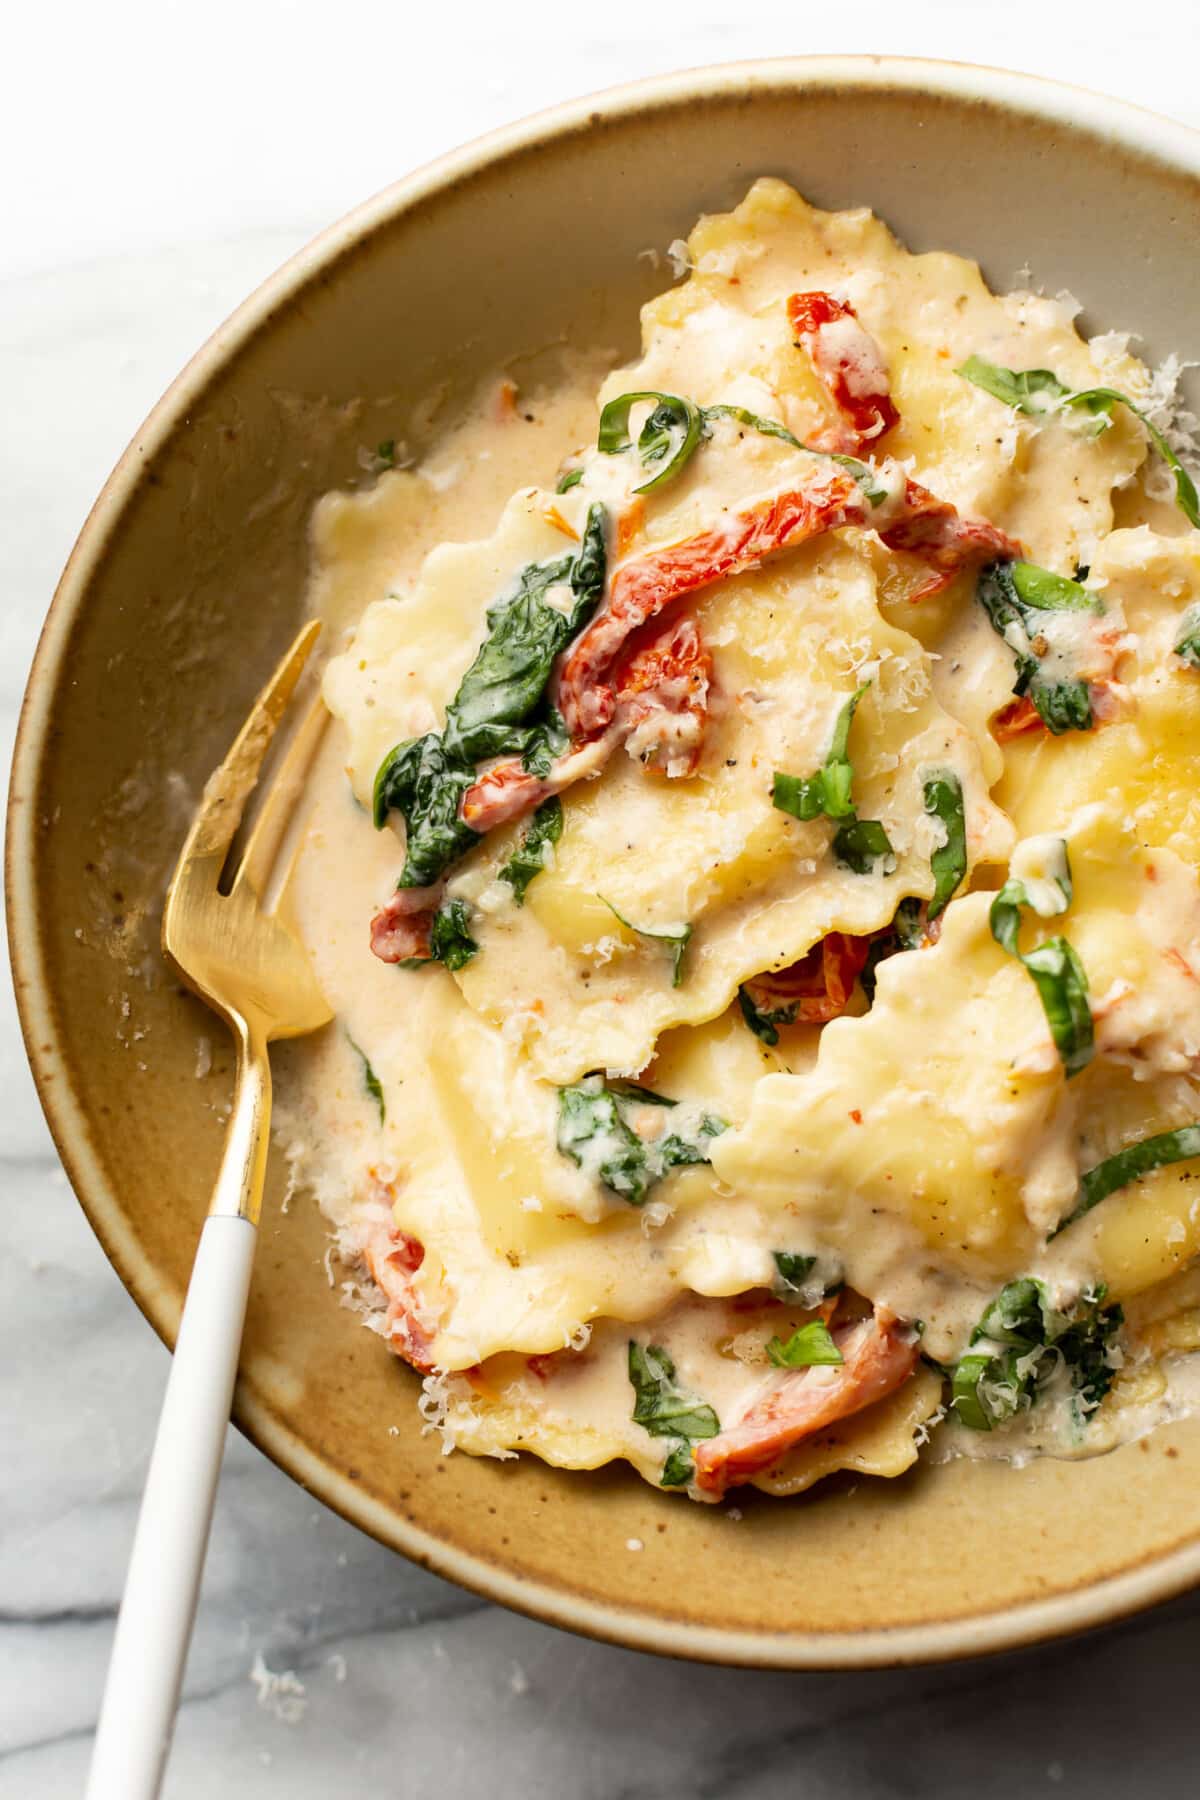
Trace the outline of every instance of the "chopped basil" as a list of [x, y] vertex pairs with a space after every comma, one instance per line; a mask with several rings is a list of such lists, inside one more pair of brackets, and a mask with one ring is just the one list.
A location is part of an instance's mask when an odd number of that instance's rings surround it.
[[[1094, 1048], [1094, 1032], [1086, 973], [1073, 946], [1062, 936], [1054, 936], [1027, 954], [1019, 950], [1021, 909], [1027, 906], [1045, 918], [1065, 911], [1072, 897], [1071, 878], [1064, 841], [1061, 866], [1052, 881], [1042, 881], [1034, 894], [1023, 879], [1010, 877], [993, 900], [989, 915], [990, 930], [998, 945], [1022, 962], [1035, 984], [1067, 1079], [1079, 1073], [1091, 1060]], [[1057, 900], [1050, 891], [1055, 885], [1060, 890]]]
[[989, 920], [992, 935], [1009, 954], [1019, 958], [1018, 940], [1021, 922], [1021, 909], [1027, 907], [1043, 918], [1056, 917], [1067, 911], [1073, 899], [1073, 884], [1066, 840], [1047, 838], [1041, 840], [1047, 871], [1031, 888], [1032, 877], [1011, 875], [996, 895], [991, 905]]
[[710, 420], [725, 418], [732, 419], [759, 434], [776, 438], [812, 455], [821, 455], [845, 467], [863, 490], [865, 498], [873, 505], [881, 504], [888, 496], [888, 488], [881, 486], [878, 473], [872, 466], [848, 455], [814, 451], [778, 421], [763, 417], [743, 407], [729, 404], [718, 404], [702, 410], [706, 425]]
[[597, 446], [604, 454], [619, 454], [629, 449], [632, 443], [629, 420], [633, 406], [640, 402], [654, 402], [653, 408], [642, 426], [637, 442], [637, 452], [642, 465], [654, 473], [634, 491], [641, 494], [663, 486], [682, 472], [704, 436], [704, 419], [701, 410], [689, 399], [654, 391], [639, 391], [618, 396], [604, 407], [600, 417]]
[[1037, 989], [1058, 1052], [1068, 1078], [1078, 1074], [1091, 1060], [1094, 1048], [1094, 1034], [1087, 977], [1078, 954], [1068, 940], [1057, 935], [1021, 958]]
[[347, 1032], [347, 1042], [361, 1061], [364, 1087], [367, 1094], [376, 1104], [381, 1125], [386, 1122], [386, 1104], [382, 1085], [367, 1055]]
[[773, 781], [773, 803], [779, 809], [803, 821], [809, 821], [823, 814], [832, 819], [852, 819], [856, 816], [851, 798], [853, 770], [847, 751], [849, 732], [858, 705], [870, 684], [865, 682], [850, 696], [839, 711], [830, 745], [822, 765], [813, 776], [796, 777], [776, 772]]
[[777, 1008], [767, 1009], [758, 1007], [746, 986], [742, 984], [738, 990], [738, 999], [744, 1021], [750, 1030], [762, 1041], [770, 1046], [776, 1046], [779, 1041], [778, 1025], [791, 1025], [795, 1020], [798, 1008], [798, 1003], [785, 1004]]
[[673, 1360], [662, 1346], [643, 1346], [631, 1339], [628, 1345], [628, 1373], [635, 1397], [632, 1419], [654, 1437], [675, 1439], [660, 1479], [662, 1487], [687, 1485], [691, 1479], [693, 1463], [691, 1443], [717, 1436], [721, 1427], [715, 1409], [679, 1388]]
[[1094, 417], [1101, 431], [1111, 422], [1113, 406], [1122, 405], [1141, 421], [1156, 449], [1173, 473], [1177, 503], [1192, 525], [1200, 528], [1200, 500], [1194, 483], [1163, 435], [1138, 405], [1119, 391], [1105, 386], [1073, 391], [1049, 370], [1011, 371], [973, 355], [956, 372], [1014, 409], [1031, 416], [1040, 417], [1069, 408], [1083, 410]]
[[923, 780], [925, 812], [940, 819], [946, 833], [945, 842], [932, 852], [930, 861], [935, 883], [934, 892], [929, 904], [927, 916], [930, 920], [938, 916], [961, 884], [967, 870], [965, 815], [961, 783], [955, 771], [944, 769], [928, 773]]
[[394, 439], [388, 439], [379, 443], [376, 453], [377, 459], [380, 463], [388, 467], [394, 467], [396, 458], [396, 444]]
[[724, 1121], [703, 1113], [694, 1128], [670, 1132], [654, 1140], [645, 1140], [629, 1125], [628, 1110], [641, 1104], [674, 1108], [679, 1102], [629, 1083], [607, 1082], [601, 1074], [593, 1073], [559, 1091], [557, 1148], [587, 1174], [631, 1205], [642, 1206], [654, 1184], [676, 1168], [707, 1163], [710, 1140], [727, 1129]]
[[556, 494], [561, 495], [566, 493], [581, 483], [584, 476], [584, 470], [581, 466], [572, 469], [564, 473], [559, 480], [555, 490]]
[[730, 404], [717, 404], [702, 410], [706, 422], [716, 419], [730, 419], [760, 434], [776, 438], [797, 449], [807, 450], [807, 446], [780, 422], [759, 415], [744, 407]]
[[[545, 692], [555, 658], [594, 613], [603, 592], [606, 568], [605, 509], [592, 505], [577, 555], [525, 567], [510, 590], [487, 610], [488, 632], [447, 711], [445, 730], [397, 745], [381, 763], [374, 784], [373, 820], [380, 829], [393, 809], [403, 813], [407, 829], [406, 854], [400, 887], [428, 886], [480, 839], [460, 818], [461, 799], [476, 779], [476, 763], [496, 755], [521, 754], [529, 771], [544, 776], [567, 740], [560, 720], [545, 705]], [[547, 598], [553, 589], [565, 590], [570, 603], [562, 610]]]
[[824, 457], [848, 469], [870, 505], [879, 505], [888, 498], [888, 489], [873, 466], [849, 455], [813, 450], [781, 423], [734, 404], [718, 404], [703, 409], [687, 398], [651, 390], [617, 396], [602, 411], [597, 442], [599, 450], [607, 454], [619, 454], [631, 448], [630, 416], [635, 403], [654, 402], [653, 408], [642, 426], [637, 442], [638, 457], [646, 468], [656, 472], [634, 492], [647, 492], [664, 485], [682, 472], [709, 431], [710, 421], [728, 418], [761, 435], [772, 437], [808, 454]]
[[499, 870], [499, 877], [511, 886], [515, 903], [522, 906], [529, 883], [546, 867], [552, 847], [561, 839], [563, 823], [561, 801], [553, 795], [536, 810], [515, 851]]
[[1013, 651], [1017, 667], [1013, 693], [1027, 696], [1049, 730], [1056, 736], [1070, 730], [1091, 730], [1093, 721], [1088, 683], [1079, 678], [1055, 679], [1045, 673], [1042, 656], [1034, 646], [1043, 639], [1037, 613], [1049, 611], [1085, 611], [1100, 614], [1104, 609], [1098, 598], [1080, 584], [1023, 561], [987, 564], [979, 573], [976, 594], [995, 631]]
[[1200, 669], [1200, 604], [1193, 604], [1184, 614], [1180, 625], [1181, 635], [1174, 647], [1174, 653], [1191, 667]]
[[883, 824], [877, 820], [861, 820], [855, 819], [840, 826], [833, 839], [833, 851], [837, 862], [859, 874], [870, 874], [881, 861], [893, 858], [894, 853]]
[[838, 713], [829, 750], [821, 767], [810, 777], [796, 777], [777, 771], [773, 775], [772, 796], [774, 807], [804, 822], [822, 815], [843, 822], [833, 837], [832, 846], [836, 861], [860, 874], [870, 873], [881, 859], [892, 856], [892, 849], [881, 821], [858, 819], [852, 800], [853, 768], [848, 755], [848, 737], [857, 706], [870, 684], [866, 682], [849, 697]]
[[1087, 1172], [1082, 1178], [1076, 1204], [1071, 1213], [1060, 1222], [1051, 1235], [1055, 1236], [1082, 1217], [1111, 1194], [1160, 1167], [1200, 1157], [1200, 1122], [1168, 1131], [1128, 1145]]
[[624, 927], [641, 937], [669, 945], [672, 953], [672, 987], [677, 988], [682, 984], [684, 956], [694, 929], [689, 922], [676, 929], [658, 930], [636, 926], [602, 895], [597, 895]]
[[1085, 1295], [1068, 1314], [1052, 1308], [1044, 1283], [1034, 1278], [1024, 1278], [1007, 1285], [985, 1311], [971, 1335], [967, 1352], [958, 1361], [951, 1374], [952, 1407], [961, 1424], [975, 1430], [989, 1430], [1035, 1404], [1039, 1394], [1060, 1368], [1066, 1371], [1072, 1392], [1083, 1409], [1092, 1411], [1108, 1391], [1116, 1368], [1109, 1352], [1124, 1318], [1120, 1306], [1104, 1308], [1105, 1287]]
[[786, 1342], [774, 1335], [766, 1345], [768, 1360], [777, 1367], [788, 1368], [841, 1365], [844, 1361], [824, 1321], [816, 1320], [796, 1329]]
[[1070, 390], [1050, 371], [1042, 369], [1015, 371], [991, 363], [973, 354], [956, 372], [977, 386], [1016, 410], [1030, 416], [1040, 417], [1057, 410]]

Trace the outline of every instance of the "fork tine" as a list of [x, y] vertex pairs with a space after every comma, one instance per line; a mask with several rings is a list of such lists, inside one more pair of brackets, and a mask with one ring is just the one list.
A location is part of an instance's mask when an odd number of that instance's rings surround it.
[[282, 879], [273, 883], [269, 894], [268, 885], [286, 835], [294, 819], [296, 806], [313, 758], [330, 718], [319, 690], [308, 711], [297, 727], [281, 764], [271, 780], [269, 789], [246, 842], [231, 890], [233, 896], [248, 887], [270, 912], [283, 884]]
[[313, 619], [304, 626], [258, 696], [246, 721], [225, 759], [206, 784], [199, 811], [183, 847], [171, 886], [172, 891], [193, 865], [203, 862], [217, 865], [208, 871], [215, 886], [239, 824], [247, 799], [252, 792], [275, 733], [321, 628], [321, 622]]

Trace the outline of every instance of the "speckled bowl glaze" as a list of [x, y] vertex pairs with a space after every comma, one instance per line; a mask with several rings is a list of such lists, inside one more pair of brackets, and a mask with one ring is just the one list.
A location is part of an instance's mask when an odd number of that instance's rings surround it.
[[[1200, 355], [1193, 262], [1200, 237], [1200, 137], [1131, 107], [1033, 79], [965, 66], [872, 59], [815, 59], [737, 66], [667, 77], [568, 105], [476, 143], [401, 181], [322, 235], [257, 292], [195, 357], [146, 422], [97, 501], [54, 598], [25, 699], [9, 806], [7, 868], [10, 933], [22, 1022], [42, 1101], [74, 1186], [108, 1255], [155, 1330], [171, 1342], [219, 1150], [231, 1062], [219, 1025], [169, 979], [157, 952], [161, 895], [195, 796], [297, 621], [305, 576], [307, 511], [321, 492], [355, 478], [357, 445], [375, 442], [433, 389], [444, 388], [444, 417], [482, 370], [560, 340], [634, 348], [638, 305], [662, 282], [639, 252], [684, 235], [700, 211], [729, 207], [757, 174], [780, 174], [822, 206], [872, 205], [911, 246], [974, 254], [1002, 287], [1028, 264], [1041, 284], [1086, 295], [1091, 327], [1138, 326], [1148, 354]], [[415, 1381], [328, 1293], [316, 1208], [299, 1202], [284, 1216], [279, 1171], [266, 1208], [235, 1406], [239, 1425], [295, 1479], [376, 1537], [449, 1578], [548, 1621], [645, 1649], [724, 1662], [799, 1667], [865, 1666], [977, 1654], [1080, 1629], [1130, 1612], [1200, 1581], [1200, 1418], [1089, 1463], [924, 1467], [895, 1482], [834, 1480], [797, 1502], [746, 1498], [739, 1517], [657, 1494], [620, 1467], [589, 1476], [441, 1455], [416, 1416]], [[197, 1036], [215, 1044], [212, 1074], [197, 1080]]]

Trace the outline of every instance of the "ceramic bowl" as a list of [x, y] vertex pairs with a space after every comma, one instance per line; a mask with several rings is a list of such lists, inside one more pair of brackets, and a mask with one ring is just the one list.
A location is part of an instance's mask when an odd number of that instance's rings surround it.
[[[1086, 296], [1085, 327], [1138, 327], [1148, 356], [1200, 355], [1200, 320], [1191, 304], [1200, 220], [1200, 137], [1128, 106], [1033, 79], [961, 66], [873, 59], [817, 59], [746, 65], [667, 77], [569, 105], [484, 139], [403, 180], [325, 233], [261, 288], [195, 357], [146, 422], [95, 504], [54, 599], [25, 698], [10, 801], [7, 870], [13, 959], [26, 1042], [47, 1115], [73, 1184], [109, 1257], [152, 1325], [170, 1343], [218, 1155], [232, 1063], [220, 1026], [166, 976], [157, 951], [161, 895], [194, 799], [297, 621], [305, 574], [307, 512], [320, 493], [359, 477], [357, 446], [394, 433], [406, 410], [443, 385], [445, 416], [482, 371], [560, 339], [634, 350], [638, 306], [662, 282], [639, 252], [686, 234], [698, 213], [734, 204], [757, 174], [782, 175], [822, 206], [872, 205], [914, 249], [947, 248], [977, 257], [1000, 287], [1029, 265], [1044, 286]], [[440, 1574], [548, 1621], [645, 1649], [719, 1661], [795, 1667], [864, 1666], [980, 1653], [1105, 1622], [1200, 1581], [1200, 1417], [1092, 1462], [924, 1467], [893, 1483], [837, 1478], [797, 1502], [744, 1501], [740, 1517], [659, 1495], [621, 1468], [586, 1476], [443, 1455], [419, 1427], [412, 1377], [327, 1290], [322, 1222], [308, 1203], [282, 1214], [278, 1180], [267, 1201], [235, 1407], [236, 1421], [283, 1469], [363, 1529]], [[197, 1080], [198, 1037], [213, 1041], [212, 1072]]]

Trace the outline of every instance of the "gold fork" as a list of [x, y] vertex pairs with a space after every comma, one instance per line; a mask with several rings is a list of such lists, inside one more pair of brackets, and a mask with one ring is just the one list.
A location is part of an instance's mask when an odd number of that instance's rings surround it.
[[[326, 719], [319, 696], [297, 732], [238, 859], [230, 856], [245, 807], [321, 627], [314, 621], [303, 629], [263, 690], [223, 764], [209, 781], [168, 890], [161, 937], [166, 958], [201, 998], [224, 1018], [236, 1037], [237, 1067], [234, 1101], [218, 1177], [194, 1262], [137, 1526], [103, 1699], [87, 1792], [88, 1800], [155, 1800], [161, 1784], [193, 1621], [236, 1372], [267, 1160], [271, 1101], [268, 1042], [314, 1031], [332, 1017], [301, 943], [275, 911], [286, 880], [284, 848], [299, 792]], [[237, 860], [232, 884], [222, 891], [227, 862]]]

